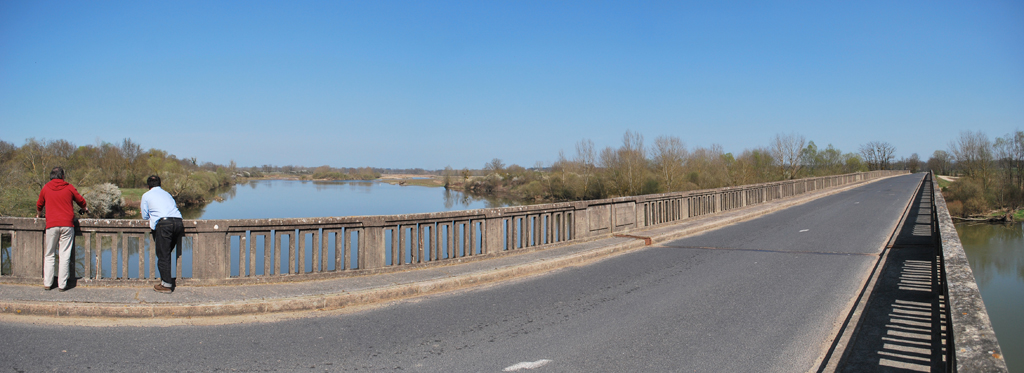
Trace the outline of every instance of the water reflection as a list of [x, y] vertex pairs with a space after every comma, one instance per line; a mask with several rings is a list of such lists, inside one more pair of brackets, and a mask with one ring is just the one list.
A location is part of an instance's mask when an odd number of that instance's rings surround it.
[[957, 230], [989, 315], [1010, 372], [1024, 372], [1024, 319], [1019, 316], [1024, 307], [1024, 224], [1020, 223], [1009, 224], [959, 223]]
[[11, 247], [12, 243], [8, 235], [0, 235], [0, 275], [9, 275], [12, 273], [11, 262]]
[[[74, 274], [76, 278], [83, 278], [86, 273], [86, 268], [94, 270], [99, 266], [101, 278], [128, 278], [132, 279], [147, 278], [158, 278], [152, 241], [148, 234], [141, 237], [130, 235], [121, 235], [93, 237], [91, 245], [94, 254], [92, 258], [87, 258], [85, 249], [86, 243], [86, 235], [76, 235], [72, 254], [74, 258]], [[192, 278], [192, 238], [186, 236], [182, 241], [181, 248], [175, 250], [174, 255], [181, 257], [181, 278]], [[177, 273], [177, 263], [172, 262], [172, 272]], [[95, 278], [97, 274], [93, 273], [90, 277]]]
[[957, 226], [958, 231], [961, 241], [967, 252], [969, 260], [977, 282], [981, 285], [990, 284], [995, 278], [1011, 277], [1015, 278], [1020, 282], [1024, 283], [1024, 223], [1008, 224], [965, 223]]
[[311, 181], [289, 180], [259, 180], [237, 185], [218, 194], [217, 200], [205, 206], [196, 207], [181, 211], [186, 219], [229, 219], [284, 218], [405, 214], [488, 208], [518, 205], [515, 201], [497, 198], [480, 197], [436, 187], [394, 185], [377, 181]]

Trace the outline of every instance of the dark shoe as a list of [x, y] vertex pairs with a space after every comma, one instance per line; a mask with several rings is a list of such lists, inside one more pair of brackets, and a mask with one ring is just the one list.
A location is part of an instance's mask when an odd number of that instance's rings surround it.
[[173, 292], [173, 288], [168, 288], [164, 286], [161, 284], [156, 284], [154, 287], [154, 291], [162, 293], [168, 293], [168, 294]]
[[44, 290], [47, 291], [51, 290], [52, 288], [52, 286], [44, 286]]
[[62, 288], [58, 288], [58, 291], [60, 292], [64, 292], [68, 289]]

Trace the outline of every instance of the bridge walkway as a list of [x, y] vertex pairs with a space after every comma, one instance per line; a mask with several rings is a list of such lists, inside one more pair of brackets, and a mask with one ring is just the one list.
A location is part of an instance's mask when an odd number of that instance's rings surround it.
[[933, 198], [930, 180], [925, 180], [897, 234], [889, 242], [881, 270], [865, 294], [867, 298], [853, 313], [847, 331], [833, 352], [840, 359], [832, 367], [841, 372], [905, 372], [909, 371], [928, 372], [946, 372], [947, 324], [946, 311], [947, 305], [943, 294], [940, 274], [942, 255], [937, 232], [933, 230]]

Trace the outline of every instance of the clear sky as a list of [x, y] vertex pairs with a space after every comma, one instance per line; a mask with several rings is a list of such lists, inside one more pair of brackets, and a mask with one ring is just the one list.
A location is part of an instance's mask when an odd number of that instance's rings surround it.
[[872, 140], [892, 142], [901, 158], [916, 152], [925, 160], [964, 130], [982, 130], [992, 138], [1024, 128], [1024, 1], [1006, 1], [708, 2], [416, 1], [46, 1], [0, 0], [0, 139], [21, 146], [26, 139], [65, 139], [79, 145], [130, 138], [140, 145], [207, 162], [245, 166], [278, 165], [415, 168], [480, 168], [493, 157], [525, 166], [554, 162], [560, 149], [571, 155], [578, 140], [591, 138], [597, 147], [618, 146], [626, 129], [642, 133], [649, 144], [659, 135], [678, 136], [690, 147], [720, 144], [730, 153], [765, 145], [777, 133], [799, 133], [823, 147], [830, 143], [847, 153]]

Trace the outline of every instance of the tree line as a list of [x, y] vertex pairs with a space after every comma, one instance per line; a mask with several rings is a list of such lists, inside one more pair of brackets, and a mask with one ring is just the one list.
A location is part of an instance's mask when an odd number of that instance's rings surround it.
[[[91, 217], [109, 218], [130, 217], [146, 187], [146, 177], [155, 174], [162, 178], [162, 187], [174, 196], [180, 207], [201, 206], [214, 200], [217, 190], [253, 178], [278, 177], [330, 180], [371, 180], [379, 178], [382, 172], [418, 174], [439, 174], [441, 171], [426, 171], [422, 169], [395, 170], [366, 167], [353, 168], [322, 166], [313, 168], [292, 165], [282, 166], [267, 165], [239, 168], [233, 160], [227, 166], [208, 162], [199, 163], [196, 158], [181, 158], [159, 149], [143, 150], [142, 146], [127, 138], [118, 143], [98, 142], [93, 145], [78, 146], [66, 140], [51, 140], [30, 138], [20, 147], [0, 139], [0, 216], [34, 216], [36, 199], [40, 190], [49, 180], [49, 174], [53, 167], [60, 166], [66, 170], [65, 179], [77, 188], [87, 200]], [[130, 192], [132, 200], [124, 201], [122, 190]]]
[[952, 176], [958, 178], [945, 188], [944, 196], [948, 201], [947, 206], [953, 216], [968, 217], [999, 209], [1005, 209], [1011, 212], [1019, 210], [1024, 204], [1024, 131], [1018, 130], [992, 140], [981, 131], [963, 131], [954, 139], [949, 142], [947, 150], [936, 150], [927, 162], [927, 167], [937, 174]]
[[738, 154], [727, 152], [719, 145], [690, 148], [676, 136], [658, 136], [650, 146], [641, 133], [627, 131], [623, 136], [621, 146], [597, 150], [591, 140], [585, 139], [575, 143], [575, 151], [570, 157], [561, 151], [557, 160], [549, 167], [536, 166], [529, 169], [514, 164], [507, 166], [497, 157], [489, 162], [479, 171], [446, 169], [443, 175], [446, 187], [483, 195], [505, 195], [515, 198], [536, 201], [572, 201], [715, 188], [816, 176], [822, 176], [883, 169], [918, 167], [919, 163], [905, 159], [895, 160], [895, 147], [887, 142], [875, 141], [862, 145], [857, 153], [844, 152], [829, 144], [824, 149], [796, 133], [778, 134], [771, 139], [768, 146], [745, 150]]
[[162, 178], [162, 187], [172, 194], [182, 206], [201, 204], [208, 202], [214, 190], [233, 183], [236, 167], [233, 161], [228, 167], [209, 163], [199, 164], [195, 158], [180, 159], [162, 150], [155, 149], [143, 150], [140, 145], [127, 138], [118, 143], [99, 142], [94, 145], [77, 146], [65, 140], [50, 140], [29, 138], [21, 148], [0, 139], [0, 216], [34, 216], [36, 199], [40, 190], [49, 180], [49, 174], [53, 167], [60, 166], [65, 169], [65, 180], [75, 186], [88, 201], [92, 217], [119, 217], [124, 215], [126, 206], [120, 189], [145, 188], [147, 176], [155, 174]]

